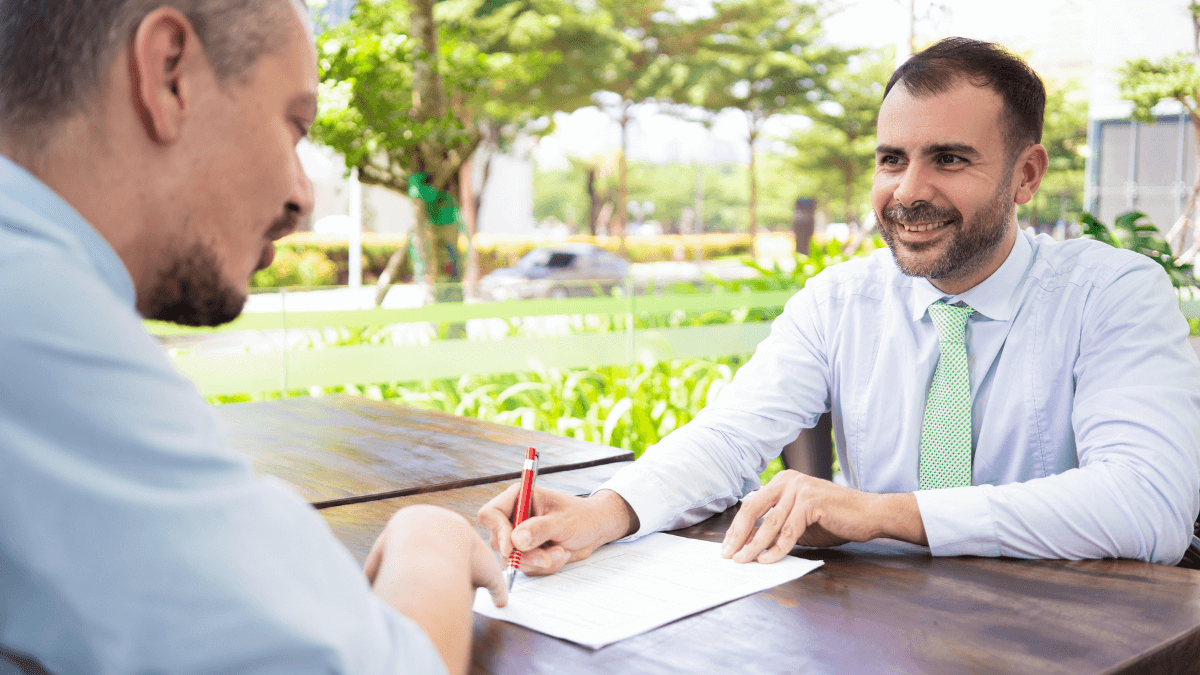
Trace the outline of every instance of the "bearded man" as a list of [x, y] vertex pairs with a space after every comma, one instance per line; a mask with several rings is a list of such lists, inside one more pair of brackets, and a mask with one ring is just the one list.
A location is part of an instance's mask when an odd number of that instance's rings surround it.
[[[1174, 565], [1188, 547], [1200, 500], [1200, 370], [1176, 296], [1163, 269], [1148, 257], [1088, 240], [1060, 242], [1019, 230], [1015, 210], [1036, 193], [1049, 161], [1040, 142], [1046, 93], [1040, 79], [1023, 61], [995, 44], [951, 37], [914, 56], [896, 70], [885, 91], [877, 123], [877, 160], [871, 199], [889, 249], [827, 269], [791, 298], [766, 339], [712, 404], [585, 500], [546, 490], [535, 500], [538, 515], [514, 530], [506, 517], [516, 496], [508, 491], [480, 509], [495, 547], [522, 549], [522, 566], [531, 574], [550, 573], [611, 540], [691, 525], [729, 507], [749, 493], [725, 537], [723, 555], [739, 562], [780, 560], [797, 545], [823, 546], [886, 537], [928, 546], [932, 554], [1074, 559], [1120, 557]], [[781, 472], [759, 490], [758, 475], [782, 448], [831, 410], [840, 467], [848, 488], [792, 471]]]
[[251, 274], [271, 263], [274, 243], [312, 209], [312, 191], [295, 151], [316, 116], [317, 58], [304, 2], [290, 0], [0, 0], [0, 422], [0, 672], [51, 673], [465, 673], [475, 587], [487, 585], [500, 605], [507, 597], [498, 562], [465, 519], [441, 508], [415, 507], [397, 512], [369, 554], [364, 574], [317, 513], [278, 480], [256, 476], [248, 462], [224, 443], [215, 414], [142, 327], [142, 317], [205, 326], [232, 320], [242, 310]]

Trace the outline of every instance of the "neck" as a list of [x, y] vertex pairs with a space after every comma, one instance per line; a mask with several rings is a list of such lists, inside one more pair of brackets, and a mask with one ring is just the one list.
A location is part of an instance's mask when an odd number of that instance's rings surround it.
[[147, 163], [135, 152], [112, 152], [113, 147], [131, 147], [119, 138], [108, 140], [84, 116], [76, 116], [56, 125], [43, 142], [36, 145], [13, 141], [11, 137], [0, 137], [0, 152], [35, 176], [75, 209], [112, 247], [122, 260], [139, 292], [147, 287], [154, 271], [153, 233], [146, 224], [154, 221], [146, 209], [149, 175], [146, 171]]

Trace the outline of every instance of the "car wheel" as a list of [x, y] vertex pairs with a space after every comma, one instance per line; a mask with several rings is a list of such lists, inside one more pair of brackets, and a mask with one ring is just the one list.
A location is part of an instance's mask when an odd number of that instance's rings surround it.
[[549, 292], [548, 297], [557, 300], [566, 299], [568, 296], [567, 290], [565, 288], [558, 286], [552, 288]]

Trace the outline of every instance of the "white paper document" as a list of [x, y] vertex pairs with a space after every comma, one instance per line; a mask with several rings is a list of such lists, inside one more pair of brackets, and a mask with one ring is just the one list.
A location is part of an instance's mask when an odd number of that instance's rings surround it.
[[604, 546], [582, 561], [569, 564], [552, 576], [530, 577], [518, 572], [507, 607], [496, 609], [487, 591], [479, 588], [474, 604], [474, 612], [517, 624], [595, 649], [637, 635], [675, 620], [795, 579], [819, 567], [823, 563], [789, 556], [773, 564], [740, 564], [720, 557], [721, 544], [656, 533], [634, 541]]

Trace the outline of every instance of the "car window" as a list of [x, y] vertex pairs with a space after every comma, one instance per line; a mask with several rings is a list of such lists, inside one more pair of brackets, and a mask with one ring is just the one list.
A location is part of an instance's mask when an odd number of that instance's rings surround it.
[[549, 260], [544, 264], [548, 268], [565, 268], [570, 267], [575, 259], [575, 254], [559, 252], [554, 252], [549, 256]]

